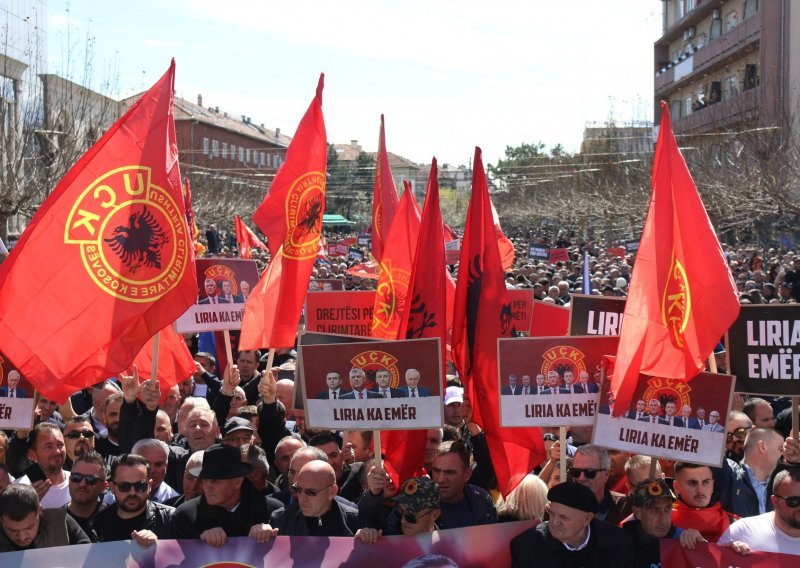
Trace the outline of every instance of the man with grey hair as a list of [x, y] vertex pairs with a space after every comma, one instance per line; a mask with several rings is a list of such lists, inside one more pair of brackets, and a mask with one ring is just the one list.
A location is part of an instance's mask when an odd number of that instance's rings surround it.
[[181, 504], [196, 497], [202, 495], [202, 480], [191, 472], [198, 468], [202, 467], [204, 451], [199, 451], [191, 454], [186, 464], [182, 480], [182, 486], [183, 494], [169, 500], [166, 504], [177, 508]]
[[268, 481], [268, 477], [270, 468], [265, 451], [256, 444], [246, 444], [239, 447], [243, 463], [249, 464], [254, 469], [246, 476], [262, 496], [275, 496], [279, 491], [277, 487]]
[[[651, 463], [655, 458], [641, 454], [637, 454], [630, 457], [625, 464], [625, 473], [627, 480], [627, 485], [628, 495], [632, 496], [637, 485], [646, 481], [650, 480], [650, 467]], [[656, 459], [656, 479], [663, 479], [663, 474], [660, 465]]]
[[164, 481], [168, 470], [169, 446], [161, 440], [149, 438], [137, 441], [134, 445], [131, 453], [139, 455], [143, 457], [148, 461], [152, 483], [149, 499], [162, 504], [173, 498], [178, 496], [178, 492]]
[[608, 452], [605, 448], [592, 444], [577, 447], [569, 473], [575, 481], [590, 489], [598, 502], [597, 518], [616, 525], [632, 512], [632, 504], [626, 495], [610, 491], [606, 486], [611, 466], [611, 460]]
[[755, 516], [773, 510], [768, 494], [768, 485], [770, 478], [782, 455], [784, 439], [777, 431], [770, 428], [757, 428], [750, 431], [744, 441], [744, 458], [739, 462], [729, 459], [725, 460], [721, 469], [722, 476], [716, 482], [720, 488], [720, 500], [724, 509], [741, 517]]

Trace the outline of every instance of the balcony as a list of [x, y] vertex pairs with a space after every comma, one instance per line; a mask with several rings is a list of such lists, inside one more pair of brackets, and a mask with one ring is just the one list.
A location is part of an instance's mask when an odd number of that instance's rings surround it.
[[742, 92], [738, 95], [720, 102], [695, 111], [687, 116], [676, 119], [673, 116], [673, 127], [676, 134], [687, 134], [720, 130], [738, 123], [757, 117], [762, 110], [760, 105], [762, 98], [762, 87], [758, 86]]
[[692, 82], [693, 78], [699, 74], [708, 74], [739, 58], [749, 51], [757, 49], [761, 38], [762, 20], [761, 11], [758, 11], [736, 27], [700, 49], [683, 61], [655, 77], [654, 93], [656, 97], [661, 97]]

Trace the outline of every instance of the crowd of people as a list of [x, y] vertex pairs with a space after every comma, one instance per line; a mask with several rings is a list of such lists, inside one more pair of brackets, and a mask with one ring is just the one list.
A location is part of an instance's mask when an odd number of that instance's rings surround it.
[[[33, 429], [0, 433], [0, 552], [84, 543], [129, 540], [148, 548], [160, 539], [197, 539], [218, 548], [232, 537], [248, 537], [263, 543], [277, 535], [351, 537], [369, 545], [388, 535], [409, 535], [517, 520], [534, 520], [537, 525], [509, 542], [513, 566], [658, 566], [660, 539], [674, 539], [688, 549], [706, 541], [728, 547], [743, 555], [755, 550], [800, 554], [800, 443], [789, 435], [791, 412], [787, 400], [737, 396], [737, 409], [713, 422], [726, 433], [726, 457], [721, 467], [653, 459], [593, 445], [591, 427], [571, 427], [563, 468], [557, 428], [542, 428], [546, 457], [505, 499], [500, 496], [484, 431], [472, 419], [472, 408], [454, 367], [450, 363], [443, 405], [444, 428], [428, 430], [424, 459], [426, 475], [395, 481], [375, 457], [371, 431], [312, 431], [292, 411], [296, 364], [294, 351], [282, 352], [277, 367], [265, 369], [266, 356], [258, 351], [240, 351], [232, 364], [221, 370], [213, 353], [195, 353], [196, 373], [164, 394], [156, 380], [140, 381], [136, 374], [111, 378], [74, 394], [64, 405], [39, 397]], [[800, 255], [770, 249], [766, 252], [726, 250], [743, 303], [796, 302], [800, 296]], [[536, 298], [565, 305], [582, 290], [583, 246], [573, 245], [569, 261], [552, 264], [519, 259], [506, 276], [508, 287], [532, 288]], [[590, 246], [593, 291], [625, 296], [633, 261]], [[354, 261], [319, 261], [315, 278], [343, 278], [349, 288], [369, 286], [347, 272]], [[550, 376], [509, 378], [509, 394], [546, 392]], [[647, 408], [639, 403], [650, 418], [668, 419], [666, 409]], [[588, 376], [572, 377], [576, 388], [596, 383]], [[337, 388], [353, 389], [336, 372]]]

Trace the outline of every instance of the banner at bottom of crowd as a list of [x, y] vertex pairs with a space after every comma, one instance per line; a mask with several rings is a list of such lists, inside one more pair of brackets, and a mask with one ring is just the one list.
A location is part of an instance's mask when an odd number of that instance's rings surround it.
[[442, 388], [440, 342], [438, 338], [315, 345], [300, 344], [298, 357], [306, 414], [306, 426], [315, 429], [355, 430], [440, 428], [442, 424]]
[[734, 376], [704, 372], [687, 382], [682, 380], [640, 375], [634, 393], [632, 406], [628, 408], [618, 417], [612, 416], [614, 410], [607, 380], [601, 392], [600, 404], [593, 433], [593, 443], [608, 448], [665, 459], [690, 462], [717, 467], [721, 465], [724, 456], [726, 436], [725, 425], [733, 398]]
[[106, 566], [136, 568], [150, 568], [170, 566], [217, 568], [255, 568], [264, 566], [297, 567], [323, 566], [401, 568], [416, 560], [427, 557], [438, 557], [439, 563], [430, 562], [422, 565], [429, 566], [491, 568], [511, 565], [509, 543], [511, 539], [534, 525], [529, 521], [478, 526], [433, 532], [414, 537], [396, 536], [380, 537], [375, 544], [366, 545], [352, 538], [302, 537], [277, 537], [262, 545], [249, 538], [229, 538], [224, 546], [215, 548], [199, 540], [159, 540], [152, 548], [144, 549], [129, 541], [67, 546], [6, 553], [0, 553], [0, 566], [51, 566], [87, 567]]
[[741, 568], [776, 568], [796, 566], [800, 563], [800, 559], [797, 555], [767, 552], [751, 552], [748, 556], [743, 556], [726, 547], [703, 543], [697, 544], [695, 550], [689, 550], [682, 547], [677, 539], [662, 539], [660, 543], [661, 559], [661, 566], [672, 568], [716, 568], [720, 567]]

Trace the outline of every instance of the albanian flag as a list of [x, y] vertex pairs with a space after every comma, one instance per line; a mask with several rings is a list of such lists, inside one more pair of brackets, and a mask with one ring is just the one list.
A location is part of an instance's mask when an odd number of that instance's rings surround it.
[[169, 324], [197, 300], [197, 290], [191, 234], [188, 229], [178, 161], [173, 111], [174, 60], [165, 75], [128, 110], [70, 169], [39, 209], [9, 257], [0, 267], [0, 347], [19, 370], [45, 397], [62, 402], [75, 391], [126, 370], [145, 343], [158, 331]]
[[399, 201], [396, 187], [389, 164], [385, 141], [384, 116], [381, 114], [381, 122], [374, 185], [372, 217], [372, 255], [378, 262], [382, 260], [389, 232]]
[[474, 421], [482, 426], [485, 432], [500, 491], [506, 497], [526, 475], [546, 457], [541, 433], [537, 428], [500, 428], [497, 347], [498, 338], [514, 336], [513, 317], [505, 283], [480, 147], [475, 152], [472, 192], [464, 232], [456, 291], [452, 346], [455, 362], [467, 390], [471, 395]]
[[271, 260], [259, 283], [254, 288], [245, 306], [239, 344], [239, 349], [275, 348], [290, 347], [294, 345], [302, 307], [315, 260], [319, 251], [319, 242], [325, 205], [327, 146], [325, 126], [322, 111], [322, 94], [325, 78], [321, 73], [315, 96], [300, 123], [287, 151], [286, 159], [277, 173], [267, 196], [254, 214], [254, 221], [267, 237]]
[[402, 317], [405, 310], [419, 231], [421, 214], [409, 182], [405, 182], [405, 191], [401, 199], [393, 222], [388, 234], [376, 290], [372, 326], [372, 337], [387, 339], [397, 339]]
[[251, 249], [256, 247], [267, 251], [267, 247], [241, 219], [239, 215], [235, 215], [234, 219], [235, 223], [235, 234], [240, 253], [240, 257], [247, 259], [251, 258]]
[[629, 407], [639, 374], [690, 380], [702, 370], [706, 360], [739, 313], [740, 307], [734, 281], [708, 216], [674, 137], [666, 104], [662, 101], [662, 116], [653, 169], [653, 189], [629, 290], [611, 384], [616, 400], [614, 414], [619, 415]]

